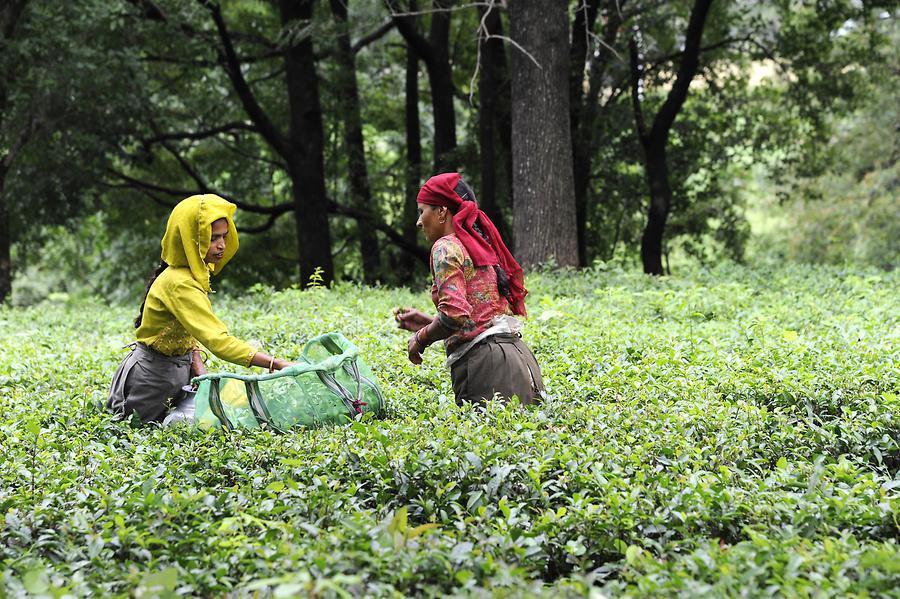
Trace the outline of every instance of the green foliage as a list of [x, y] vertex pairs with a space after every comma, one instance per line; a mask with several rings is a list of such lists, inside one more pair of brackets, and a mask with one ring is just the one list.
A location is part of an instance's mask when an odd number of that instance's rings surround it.
[[[341, 329], [376, 370], [389, 404], [386, 419], [284, 435], [255, 431], [214, 432], [130, 427], [98, 409], [130, 333], [134, 309], [91, 300], [48, 301], [32, 308], [0, 308], [0, 514], [0, 584], [7, 594], [171, 596], [175, 594], [291, 596], [517, 595], [584, 596], [593, 591], [637, 597], [683, 595], [878, 596], [900, 587], [900, 475], [900, 308], [897, 273], [804, 267], [758, 271], [732, 266], [695, 272], [685, 279], [652, 279], [600, 265], [581, 274], [533, 274], [528, 279], [530, 319], [524, 336], [540, 361], [552, 400], [534, 409], [492, 404], [483, 412], [456, 406], [439, 348], [429, 349], [423, 367], [409, 365], [404, 350], [407, 334], [396, 329], [389, 311], [394, 305], [430, 306], [427, 294], [352, 286], [273, 292], [262, 284], [243, 297], [214, 297], [217, 311], [237, 336], [265, 340], [265, 350], [289, 357], [314, 335]], [[212, 369], [234, 368], [213, 360]]]
[[[133, 98], [142, 91], [133, 73], [138, 59], [129, 49], [129, 37], [116, 4], [97, 0], [82, 0], [78, 2], [27, 2], [11, 39], [4, 41], [0, 59], [0, 146], [10, 172], [0, 183], [0, 192], [8, 210], [13, 240], [33, 241], [43, 225], [65, 223], [70, 217], [91, 207], [91, 192], [96, 192], [104, 171], [108, 154], [115, 151], [120, 140], [131, 131], [139, 115], [134, 113]], [[19, 141], [24, 141], [19, 152], [5, 156]]]
[[[887, 269], [896, 268], [900, 249], [900, 203], [896, 202], [900, 184], [900, 139], [895, 133], [900, 127], [900, 109], [896, 100], [900, 91], [900, 52], [895, 41], [900, 41], [900, 34], [894, 32], [894, 45], [882, 49], [883, 59], [869, 67], [868, 97], [852, 112], [830, 120], [828, 129], [834, 133], [820, 151], [829, 156], [830, 166], [826, 172], [796, 180], [788, 189], [793, 194], [779, 205], [768, 205], [764, 208], [772, 216], [780, 217], [781, 223], [761, 233], [757, 245], [766, 247], [759, 252], [765, 256], [802, 262], [869, 265]], [[776, 195], [770, 185], [760, 190], [765, 197]]]
[[321, 288], [325, 287], [324, 283], [324, 279], [322, 275], [323, 271], [321, 267], [316, 267], [314, 271], [310, 276], [306, 286], [311, 289], [317, 288]]

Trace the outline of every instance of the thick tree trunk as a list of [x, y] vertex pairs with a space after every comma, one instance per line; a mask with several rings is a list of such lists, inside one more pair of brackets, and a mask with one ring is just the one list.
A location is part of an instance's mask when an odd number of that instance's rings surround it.
[[650, 193], [650, 205], [648, 211], [648, 220], [643, 233], [641, 243], [641, 256], [644, 272], [648, 274], [659, 275], [664, 274], [662, 262], [663, 237], [672, 199], [672, 191], [669, 183], [667, 162], [666, 143], [664, 141], [645, 145], [645, 173]]
[[432, 5], [440, 11], [432, 14], [431, 19], [430, 44], [433, 56], [426, 62], [431, 90], [434, 116], [434, 162], [435, 172], [454, 170], [457, 166], [452, 156], [447, 156], [457, 147], [455, 113], [453, 104], [454, 88], [449, 53], [450, 11], [444, 10], [452, 4], [447, 0], [435, 0]]
[[3, 303], [11, 293], [12, 288], [11, 283], [12, 279], [11, 246], [10, 215], [7, 208], [6, 199], [4, 192], [4, 184], [7, 171], [5, 165], [0, 164], [0, 303]]
[[341, 110], [344, 121], [344, 138], [346, 147], [352, 203], [360, 211], [369, 216], [370, 222], [357, 221], [357, 226], [364, 277], [366, 283], [373, 283], [379, 279], [381, 274], [381, 264], [378, 240], [370, 221], [373, 217], [371, 193], [368, 178], [361, 119], [361, 113], [357, 80], [355, 58], [347, 25], [348, 17], [348, 0], [330, 0], [332, 12], [338, 25], [341, 29], [338, 35], [338, 47], [336, 57], [342, 71], [338, 75], [339, 98], [342, 103]]
[[[504, 240], [509, 238], [507, 227], [498, 200], [498, 172], [497, 156], [498, 152], [495, 148], [495, 139], [501, 137], [498, 124], [498, 104], [502, 101], [501, 90], [504, 67], [502, 39], [494, 38], [480, 40], [481, 67], [479, 85], [480, 108], [479, 113], [479, 127], [481, 182], [478, 197], [481, 208], [494, 223]], [[486, 17], [485, 25], [490, 35], [502, 35], [502, 27], [499, 11], [495, 6]]]
[[[6, 147], [7, 152], [0, 156], [0, 304], [10, 296], [12, 288], [11, 236], [10, 221], [11, 216], [4, 191], [6, 178], [15, 150]], [[12, 0], [1, 3], [0, 12], [0, 41], [4, 46], [13, 37], [26, 5], [26, 0]], [[0, 80], [0, 125], [6, 112], [10, 86], [14, 80], [11, 73], [6, 73], [7, 80]], [[12, 144], [17, 146], [17, 141]], [[24, 138], [21, 143], [25, 143]]]
[[[330, 283], [334, 276], [323, 158], [324, 140], [322, 116], [312, 38], [306, 37], [285, 51], [285, 60], [290, 117], [290, 129], [288, 139], [294, 157], [288, 169], [292, 182], [298, 240], [301, 283], [306, 283], [317, 268], [321, 268], [325, 282]], [[308, 20], [313, 17], [315, 0], [280, 0], [281, 17], [284, 24], [297, 20]]]
[[572, 152], [569, 116], [569, 50], [567, 0], [517, 0], [509, 5], [511, 36], [531, 57], [518, 50], [512, 54], [512, 93], [514, 224], [518, 258], [523, 265], [535, 265], [553, 260], [560, 266], [577, 266], [578, 260], [574, 196]]
[[[405, 185], [405, 202], [402, 208], [402, 221], [401, 226], [403, 237], [411, 244], [417, 244], [417, 213], [416, 198], [421, 182], [421, 166], [422, 162], [421, 139], [419, 110], [418, 69], [419, 61], [415, 50], [407, 44], [407, 54], [405, 88], [405, 123], [407, 158], [407, 165]], [[400, 264], [400, 276], [402, 281], [406, 282], [411, 280], [415, 267], [414, 257], [407, 253], [403, 255]], [[414, 9], [416, 5], [413, 1], [410, 6]]]
[[[452, 67], [449, 56], [449, 33], [451, 13], [448, 9], [452, 4], [450, 0], [433, 0], [433, 8], [429, 38], [426, 38], [416, 30], [416, 16], [393, 16], [397, 28], [408, 44], [425, 64], [431, 90], [432, 107], [434, 122], [434, 168], [436, 173], [451, 171], [457, 168], [456, 161], [451, 154], [457, 147], [455, 113], [453, 106], [454, 85], [452, 79]], [[410, 9], [404, 9], [398, 0], [386, 0], [387, 5], [393, 14], [408, 12], [416, 12], [412, 7], [414, 3], [409, 3]]]

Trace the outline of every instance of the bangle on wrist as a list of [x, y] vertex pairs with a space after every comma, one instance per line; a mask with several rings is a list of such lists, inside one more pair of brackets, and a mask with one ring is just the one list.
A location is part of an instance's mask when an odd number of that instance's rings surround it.
[[274, 364], [275, 358], [274, 356], [270, 358], [269, 368], [268, 366], [268, 368], [270, 373], [273, 372], [274, 372]]

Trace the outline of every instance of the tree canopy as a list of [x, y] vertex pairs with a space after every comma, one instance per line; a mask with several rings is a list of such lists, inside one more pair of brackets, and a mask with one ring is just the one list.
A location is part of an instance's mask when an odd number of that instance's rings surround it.
[[[156, 258], [154, 245], [169, 207], [192, 193], [215, 192], [238, 204], [244, 248], [226, 282], [304, 285], [310, 276], [403, 285], [426, 272], [427, 249], [415, 235], [414, 193], [429, 175], [456, 169], [472, 184], [484, 209], [525, 264], [583, 265], [618, 259], [655, 274], [670, 272], [670, 254], [708, 261], [746, 258], [753, 188], [780, 198], [834, 194], [823, 178], [851, 170], [871, 172], [873, 160], [834, 143], [877, 118], [885, 131], [896, 125], [896, 112], [873, 108], [896, 94], [896, 9], [890, 2], [793, 2], [592, 0], [549, 3], [507, 2], [305, 0], [294, 2], [135, 0], [57, 2], [22, 0], [6, 3], [0, 15], [0, 166], [0, 297], [9, 295], [12, 280], [56, 261], [65, 272], [46, 279], [46, 287], [78, 288], [125, 296], [135, 292]], [[891, 245], [869, 252], [841, 253], [889, 266]], [[894, 173], [897, 153], [889, 150], [876, 169]], [[822, 230], [812, 209], [799, 230]]]

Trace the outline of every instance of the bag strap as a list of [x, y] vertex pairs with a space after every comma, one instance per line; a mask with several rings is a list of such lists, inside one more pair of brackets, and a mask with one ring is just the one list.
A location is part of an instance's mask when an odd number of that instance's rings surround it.
[[363, 392], [362, 389], [363, 385], [367, 387], [374, 392], [382, 405], [384, 402], [383, 396], [377, 386], [369, 379], [361, 374], [355, 358], [348, 363], [343, 363], [343, 368], [347, 374], [353, 378], [357, 383], [357, 393], [355, 403], [359, 414], [363, 412], [360, 406], [367, 406], [369, 403], [361, 401]]
[[354, 402], [353, 398], [349, 391], [341, 385], [339, 381], [330, 373], [322, 371], [317, 371], [317, 374], [322, 383], [333, 393], [339, 397], [343, 402], [351, 415], [355, 415], [361, 412], [358, 407]]
[[216, 378], [210, 380], [209, 401], [210, 407], [213, 413], [219, 420], [226, 430], [233, 430], [233, 425], [228, 418], [221, 403], [219, 388], [220, 379]]
[[258, 386], [258, 382], [254, 381], [245, 381], [245, 387], [249, 405], [257, 421], [261, 428], [268, 428], [280, 433], [285, 432], [274, 424], [270, 413], [262, 397]]

